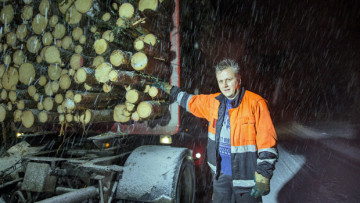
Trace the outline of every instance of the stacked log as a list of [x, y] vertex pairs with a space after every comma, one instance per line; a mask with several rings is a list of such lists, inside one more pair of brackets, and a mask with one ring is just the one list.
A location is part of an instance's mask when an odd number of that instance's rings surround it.
[[[98, 0], [62, 0], [58, 1], [40, 0], [33, 0], [31, 4], [27, 1], [4, 1], [1, 11], [0, 54], [0, 122], [18, 123], [23, 128], [34, 129], [45, 124], [74, 124], [79, 123], [83, 125], [102, 122], [138, 122], [159, 117], [164, 114], [168, 106], [166, 102], [167, 97], [162, 91], [150, 86], [155, 80], [168, 81], [170, 72], [170, 57], [169, 34], [170, 26], [169, 15], [170, 7], [168, 1], [147, 1], [139, 0], [137, 4], [114, 2], [110, 8], [106, 2]], [[14, 12], [14, 8], [19, 8], [18, 12]], [[158, 27], [167, 27], [159, 31]]]

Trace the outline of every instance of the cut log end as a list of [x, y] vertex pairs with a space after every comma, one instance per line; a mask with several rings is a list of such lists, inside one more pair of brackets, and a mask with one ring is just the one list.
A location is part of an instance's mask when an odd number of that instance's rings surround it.
[[97, 67], [95, 71], [95, 77], [98, 82], [102, 83], [106, 83], [109, 79], [109, 74], [111, 70], [112, 69], [111, 64], [105, 62], [103, 63], [98, 66]]
[[98, 54], [102, 54], [107, 50], [108, 46], [108, 44], [105, 39], [99, 39], [95, 41], [94, 46], [95, 52]]
[[16, 111], [15, 109], [13, 116], [14, 114], [14, 122], [21, 122], [22, 110], [18, 109]]
[[139, 115], [139, 117], [145, 119], [149, 119], [157, 117], [162, 115], [165, 113], [168, 106], [157, 101], [143, 101], [142, 103], [141, 101], [137, 107], [137, 112]]
[[19, 81], [25, 85], [29, 85], [34, 81], [36, 73], [35, 74], [35, 69], [33, 65], [34, 64], [29, 63], [25, 63], [21, 65], [19, 69]]
[[120, 6], [119, 11], [119, 16], [124, 19], [129, 19], [133, 17], [134, 16], [134, 12], [135, 10], [132, 4], [128, 3], [124, 3]]
[[115, 106], [113, 116], [114, 121], [117, 122], [125, 123], [129, 121], [130, 121], [130, 117], [126, 116], [123, 115], [123, 110], [127, 107], [123, 104], [118, 104], [120, 105]]
[[35, 118], [33, 112], [29, 110], [27, 110], [23, 112], [21, 118], [22, 125], [27, 128], [28, 128], [32, 127], [35, 121]]
[[112, 88], [112, 86], [106, 83], [104, 83], [103, 86], [103, 90], [106, 94], [107, 93], [111, 92]]
[[45, 111], [41, 111], [39, 114], [38, 118], [41, 123], [44, 123], [48, 121], [48, 113]]
[[45, 61], [50, 64], [55, 63], [60, 63], [61, 61], [60, 57], [60, 53], [57, 47], [55, 46], [51, 46], [47, 48], [44, 54]]
[[135, 113], [132, 113], [131, 118], [133, 121], [137, 122], [142, 120], [142, 118], [140, 118], [137, 112], [133, 112]]
[[56, 94], [55, 98], [55, 102], [58, 104], [61, 104], [63, 101], [63, 95], [61, 94]]
[[73, 54], [70, 59], [70, 65], [72, 69], [76, 70], [83, 66], [83, 57], [79, 54]]
[[143, 11], [148, 9], [151, 10], [156, 11], [156, 10], [158, 6], [158, 0], [140, 0], [138, 4], [138, 8], [140, 12], [141, 10], [143, 13]]
[[102, 38], [109, 42], [113, 42], [115, 38], [114, 34], [112, 30], [107, 30], [103, 33]]
[[140, 94], [138, 90], [132, 89], [126, 92], [126, 96], [125, 97], [127, 101], [134, 104], [135, 103], [139, 102], [139, 97], [140, 97], [139, 93]]
[[45, 75], [41, 75], [39, 78], [38, 83], [40, 86], [45, 86], [47, 83], [47, 79]]
[[141, 71], [145, 69], [147, 65], [148, 61], [148, 60], [147, 56], [143, 53], [142, 52], [138, 52], [134, 54], [131, 59], [131, 66], [135, 69], [133, 70]]
[[59, 80], [60, 86], [61, 89], [66, 90], [70, 88], [71, 84], [71, 78], [69, 77], [70, 76], [65, 74], [61, 76]]
[[144, 37], [144, 43], [148, 44], [152, 46], [155, 46], [157, 42], [157, 39], [155, 35], [150, 33], [148, 34]]
[[28, 87], [28, 94], [32, 97], [36, 94], [37, 90], [35, 86], [33, 85], [32, 85]]
[[43, 104], [45, 110], [50, 111], [52, 110], [54, 106], [54, 102], [53, 98], [49, 97], [48, 97], [44, 99]]
[[123, 64], [127, 63], [127, 60], [126, 62], [125, 57], [122, 51], [118, 50], [114, 50], [110, 56], [110, 60], [111, 64], [117, 67]]
[[92, 5], [92, 0], [79, 0], [75, 1], [75, 4], [74, 4], [77, 11], [79, 11], [79, 12], [84, 14], [88, 12], [90, 9]]
[[149, 90], [149, 94], [152, 98], [156, 97], [159, 93], [159, 91], [156, 87], [152, 86]]
[[91, 119], [91, 112], [90, 110], [86, 110], [85, 112], [80, 115], [79, 120], [80, 122], [86, 125], [90, 123]]

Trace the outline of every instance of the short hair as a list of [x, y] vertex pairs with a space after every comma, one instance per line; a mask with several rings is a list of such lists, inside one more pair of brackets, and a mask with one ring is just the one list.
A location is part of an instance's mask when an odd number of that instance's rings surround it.
[[232, 68], [235, 74], [240, 75], [239, 66], [237, 62], [231, 59], [224, 59], [218, 63], [215, 67], [215, 73], [218, 73], [216, 72], [221, 71], [230, 67], [231, 68]]

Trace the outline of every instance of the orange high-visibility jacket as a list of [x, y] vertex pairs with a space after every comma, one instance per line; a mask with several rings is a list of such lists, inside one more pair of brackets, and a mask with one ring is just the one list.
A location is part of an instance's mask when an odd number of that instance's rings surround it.
[[[274, 167], [278, 157], [276, 146], [277, 137], [265, 99], [258, 95], [242, 88], [240, 93], [232, 102], [232, 109], [229, 110], [230, 126], [231, 158], [233, 185], [239, 192], [247, 192], [255, 185], [254, 178], [255, 171], [266, 177], [271, 178], [273, 173]], [[182, 107], [186, 108], [189, 112], [198, 117], [207, 119], [209, 123], [208, 130], [208, 138], [207, 153], [208, 163], [214, 174], [220, 171], [221, 166], [218, 152], [220, 135], [226, 108], [226, 97], [220, 93], [205, 95], [192, 95], [182, 91], [177, 87], [173, 87], [171, 91], [171, 97], [177, 101]]]

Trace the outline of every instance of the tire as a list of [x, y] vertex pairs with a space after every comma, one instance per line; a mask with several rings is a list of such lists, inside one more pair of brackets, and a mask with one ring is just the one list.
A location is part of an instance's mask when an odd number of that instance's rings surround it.
[[182, 163], [181, 166], [178, 179], [176, 186], [176, 203], [191, 203], [195, 202], [195, 174], [193, 162], [189, 158], [185, 158]]

